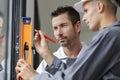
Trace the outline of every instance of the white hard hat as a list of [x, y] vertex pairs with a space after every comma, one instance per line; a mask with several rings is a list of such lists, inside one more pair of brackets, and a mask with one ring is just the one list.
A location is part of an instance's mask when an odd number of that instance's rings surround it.
[[90, 0], [82, 0], [74, 4], [74, 8], [79, 12], [83, 12], [83, 4], [88, 1], [92, 1]]
[[[74, 4], [74, 8], [79, 12], [83, 12], [83, 4], [88, 1], [93, 1], [91, 0], [80, 0], [80, 1]], [[120, 0], [109, 0], [117, 7], [119, 7], [120, 5]], [[97, 0], [92, 0], [95, 1]]]

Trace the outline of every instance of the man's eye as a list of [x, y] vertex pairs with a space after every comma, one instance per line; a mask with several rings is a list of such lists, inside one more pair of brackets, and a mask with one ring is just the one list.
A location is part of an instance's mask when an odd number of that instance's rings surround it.
[[67, 24], [62, 24], [61, 27], [63, 27], [67, 26]]
[[55, 30], [57, 30], [57, 27], [52, 28]]
[[87, 10], [84, 10], [84, 12], [87, 12]]

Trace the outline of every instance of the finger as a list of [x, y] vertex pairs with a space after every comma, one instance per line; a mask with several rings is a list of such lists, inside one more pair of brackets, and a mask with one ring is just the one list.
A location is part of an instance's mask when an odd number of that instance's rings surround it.
[[34, 39], [36, 40], [40, 40], [41, 39], [40, 35], [35, 35]]
[[17, 74], [21, 72], [21, 67], [15, 67], [15, 68]]
[[24, 64], [25, 63], [21, 60], [23, 59], [19, 59], [16, 66], [21, 67], [23, 63]]
[[25, 60], [21, 59], [20, 59], [17, 64], [15, 68], [16, 72], [17, 73], [21, 72], [26, 65], [28, 65], [28, 64]]
[[38, 33], [36, 33], [34, 39], [35, 41], [36, 39], [36, 41], [41, 39], [40, 34]]
[[17, 80], [23, 80], [23, 79], [20, 74], [17, 74]]
[[45, 40], [44, 33], [41, 31], [39, 31], [39, 33], [41, 37], [41, 39]]
[[20, 59], [20, 62], [23, 64], [27, 64], [26, 60], [22, 59]]
[[35, 32], [35, 36], [40, 36], [40, 35], [39, 31], [41, 30], [35, 30], [36, 34]]
[[24, 65], [28, 63], [23, 59], [19, 59], [18, 63], [22, 65]]

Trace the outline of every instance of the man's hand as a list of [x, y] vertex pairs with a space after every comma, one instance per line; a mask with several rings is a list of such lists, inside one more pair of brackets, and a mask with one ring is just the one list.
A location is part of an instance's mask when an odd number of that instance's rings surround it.
[[36, 35], [35, 33], [34, 43], [36, 51], [37, 51], [42, 58], [46, 61], [49, 66], [51, 65], [54, 57], [52, 53], [49, 48], [47, 40], [45, 38], [43, 33], [41, 32], [43, 31], [38, 30], [40, 31], [37, 31]]
[[37, 72], [31, 67], [32, 66], [28, 64], [25, 60], [21, 59], [19, 60], [18, 60], [17, 64], [15, 69], [16, 69], [17, 76], [17, 80], [19, 80], [20, 77], [24, 79], [25, 80], [32, 80], [32, 79], [36, 74], [37, 76]]

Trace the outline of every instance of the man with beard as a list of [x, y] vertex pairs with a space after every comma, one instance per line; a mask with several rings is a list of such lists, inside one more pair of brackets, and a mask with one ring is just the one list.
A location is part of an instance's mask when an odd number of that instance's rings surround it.
[[[54, 55], [64, 62], [65, 63], [67, 64], [66, 68], [72, 65], [76, 59], [78, 57], [83, 54], [80, 54], [85, 50], [87, 46], [82, 42], [80, 40], [80, 36], [81, 26], [79, 13], [73, 8], [69, 6], [64, 6], [66, 7], [59, 7], [54, 11], [51, 13], [52, 21], [53, 30], [55, 38], [57, 39], [61, 47], [55, 52], [54, 51]], [[40, 64], [36, 71], [39, 73], [43, 73], [41, 72], [46, 71], [52, 72], [50, 73], [53, 74], [55, 73], [55, 69], [52, 69], [48, 67], [46, 62], [45, 61], [44, 59]]]

